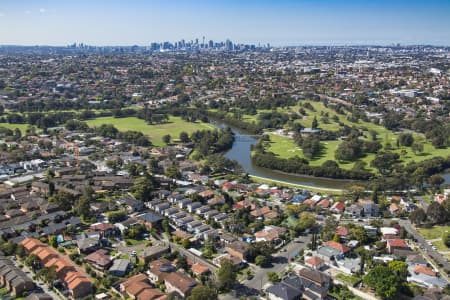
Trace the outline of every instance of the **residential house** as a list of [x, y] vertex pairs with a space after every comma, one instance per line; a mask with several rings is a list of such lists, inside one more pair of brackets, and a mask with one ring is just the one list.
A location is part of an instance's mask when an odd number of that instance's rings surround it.
[[109, 269], [109, 273], [114, 276], [118, 276], [120, 277], [124, 276], [131, 270], [132, 266], [130, 260], [126, 259], [115, 259], [113, 262], [113, 263]]
[[139, 254], [142, 259], [147, 263], [152, 260], [160, 258], [163, 254], [168, 253], [170, 250], [168, 246], [162, 245], [154, 245], [150, 247], [145, 247], [141, 253]]
[[225, 246], [225, 248], [226, 252], [232, 256], [233, 256], [240, 259], [240, 260], [245, 261], [248, 254], [249, 249], [249, 245], [247, 243], [240, 241], [235, 241]]
[[120, 290], [126, 297], [130, 297], [131, 299], [142, 300], [160, 300], [165, 299], [165, 294], [159, 290], [154, 288], [150, 285], [148, 277], [144, 274], [138, 274], [129, 278], [125, 282], [120, 283]]
[[14, 295], [19, 297], [25, 292], [29, 292], [35, 289], [35, 285], [33, 280], [26, 275], [23, 271], [15, 266], [12, 261], [4, 257], [0, 257], [0, 286], [3, 286]]
[[96, 250], [98, 251], [93, 252], [85, 257], [85, 261], [91, 265], [96, 269], [101, 271], [105, 271], [107, 269], [111, 266], [112, 262], [111, 258], [107, 254], [107, 250], [103, 249]]
[[409, 247], [405, 240], [401, 239], [390, 239], [386, 240], [387, 244], [386, 245], [388, 252], [392, 254], [396, 250], [408, 250], [409, 248]]
[[150, 282], [154, 284], [160, 282], [164, 282], [165, 277], [170, 273], [176, 271], [176, 269], [169, 260], [163, 258], [150, 262], [149, 266], [149, 270], [147, 271]]
[[319, 270], [323, 267], [325, 266], [325, 261], [322, 259], [316, 256], [313, 256], [305, 260], [305, 265], [311, 268], [312, 269]]
[[187, 205], [187, 210], [190, 212], [188, 213], [193, 213], [196, 209], [202, 207], [202, 204], [199, 202], [193, 202]]
[[342, 202], [338, 202], [340, 201], [336, 202], [331, 206], [330, 211], [334, 213], [339, 214], [343, 213], [345, 209], [345, 204]]
[[160, 214], [152, 212], [149, 212], [136, 216], [136, 219], [142, 224], [151, 229], [152, 228], [159, 225], [163, 219], [163, 215], [162, 217]]
[[179, 295], [184, 298], [187, 298], [190, 294], [192, 290], [197, 284], [197, 282], [188, 276], [184, 274], [177, 272], [170, 272], [166, 277], [165, 275], [164, 282], [166, 287], [166, 291], [169, 293], [173, 292], [178, 294]]

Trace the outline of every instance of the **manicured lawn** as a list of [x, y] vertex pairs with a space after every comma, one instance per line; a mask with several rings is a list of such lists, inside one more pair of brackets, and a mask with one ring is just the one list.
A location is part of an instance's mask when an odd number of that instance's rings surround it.
[[438, 241], [432, 242], [432, 244], [436, 247], [438, 251], [450, 251], [450, 249], [446, 246], [442, 240], [440, 240]]
[[104, 124], [111, 124], [121, 131], [125, 131], [130, 130], [139, 131], [149, 136], [153, 144], [157, 146], [163, 146], [162, 137], [168, 133], [173, 139], [178, 139], [181, 132], [184, 131], [190, 134], [198, 130], [213, 129], [217, 128], [213, 125], [208, 123], [198, 122], [193, 123], [184, 121], [179, 117], [172, 117], [169, 118], [169, 122], [164, 124], [151, 125], [147, 124], [144, 120], [133, 117], [122, 118], [106, 117], [97, 118], [92, 120], [88, 120], [87, 122], [90, 127], [97, 126]]
[[[349, 126], [353, 126], [363, 131], [364, 134], [362, 139], [368, 140], [371, 138], [369, 132], [371, 129], [377, 133], [377, 140], [382, 144], [383, 148], [381, 151], [385, 150], [386, 144], [391, 143], [391, 151], [399, 154], [401, 161], [405, 164], [413, 161], [418, 162], [437, 156], [441, 156], [445, 157], [450, 155], [450, 147], [442, 149], [437, 149], [432, 146], [431, 142], [426, 140], [424, 134], [413, 134], [415, 140], [421, 141], [424, 146], [424, 152], [415, 154], [410, 147], [397, 147], [396, 143], [399, 133], [395, 133], [379, 125], [368, 122], [361, 121], [354, 123], [348, 121], [344, 115], [339, 115], [319, 102], [308, 102], [315, 108], [315, 112], [305, 109], [308, 115], [297, 121], [305, 127], [310, 127], [315, 115], [318, 120], [320, 129], [335, 131], [341, 127], [338, 123], [332, 120], [332, 116], [338, 116], [339, 121]], [[283, 158], [289, 158], [297, 155], [303, 158], [302, 150], [289, 138], [273, 134], [270, 134], [271, 142], [267, 150], [273, 152]], [[334, 141], [322, 141], [322, 154], [309, 161], [312, 166], [319, 165], [328, 160], [335, 160], [334, 155], [336, 149], [342, 141], [336, 140]], [[375, 158], [375, 154], [368, 154], [358, 160], [365, 162], [368, 170], [376, 171], [370, 167], [370, 162]], [[343, 163], [338, 162], [343, 169], [351, 169], [355, 162]], [[298, 112], [300, 106], [295, 106], [290, 108], [279, 109], [279, 111], [287, 112], [289, 111]], [[321, 120], [321, 114], [329, 113], [329, 124], [324, 124]]]
[[354, 286], [358, 283], [361, 282], [361, 278], [354, 276], [350, 276], [342, 274], [339, 274], [335, 277]]
[[144, 240], [129, 239], [125, 239], [127, 245], [132, 246], [140, 244], [144, 242]]
[[[26, 129], [31, 125], [25, 124], [16, 124], [4, 123], [0, 123], [0, 127], [4, 127], [9, 129], [14, 130], [17, 128], [21, 131], [22, 135], [25, 135], [26, 131]], [[39, 129], [38, 130], [39, 132]]]
[[448, 231], [449, 233], [450, 231], [450, 226], [434, 226], [431, 228], [417, 228], [417, 231], [427, 240], [438, 239], [442, 238], [444, 232]]

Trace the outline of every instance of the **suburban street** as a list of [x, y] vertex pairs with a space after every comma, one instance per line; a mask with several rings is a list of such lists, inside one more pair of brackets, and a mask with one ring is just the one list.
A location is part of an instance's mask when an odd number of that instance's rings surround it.
[[[37, 279], [33, 281], [36, 285], [36, 291], [42, 291], [46, 293], [56, 300], [58, 299], [62, 299], [62, 297], [57, 294], [52, 290], [48, 287], [49, 286], [40, 280]], [[12, 261], [16, 267], [22, 266], [22, 271], [25, 272], [31, 279], [33, 276], [33, 272], [29, 267], [24, 264], [19, 265], [17, 260], [15, 259], [14, 259], [10, 261]], [[11, 297], [9, 298], [1, 298], [4, 300], [15, 299]]]
[[414, 228], [409, 220], [399, 220], [399, 224], [407, 230], [414, 238], [422, 249], [425, 250], [425, 254], [430, 257], [433, 261], [435, 261], [439, 264], [441, 264], [445, 272], [441, 272], [445, 278], [449, 277], [444, 273], [450, 270], [450, 264], [442, 254], [432, 248], [422, 236]]
[[308, 234], [308, 235], [298, 237], [283, 247], [276, 253], [273, 256], [273, 263], [271, 267], [267, 268], [262, 268], [255, 265], [249, 266], [254, 273], [253, 279], [242, 281], [240, 285], [235, 289], [235, 293], [231, 294], [221, 295], [219, 298], [223, 300], [236, 299], [236, 297], [244, 296], [259, 295], [265, 284], [268, 284], [267, 272], [275, 272], [280, 274], [288, 268], [289, 260], [294, 254], [299, 252], [301, 249], [305, 249], [306, 246], [311, 240], [312, 235]]

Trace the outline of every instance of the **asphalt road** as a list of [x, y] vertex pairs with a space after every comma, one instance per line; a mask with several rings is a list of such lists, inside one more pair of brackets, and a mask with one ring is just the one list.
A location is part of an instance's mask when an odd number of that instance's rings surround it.
[[[442, 264], [442, 267], [446, 272], [450, 270], [450, 264], [442, 254], [435, 250], [433, 250], [432, 246], [430, 246], [427, 242], [414, 228], [409, 220], [399, 220], [399, 224], [406, 229], [406, 231], [412, 235], [419, 245], [425, 252], [428, 256], [438, 264]], [[446, 274], [444, 274], [446, 277], [447, 278]]]

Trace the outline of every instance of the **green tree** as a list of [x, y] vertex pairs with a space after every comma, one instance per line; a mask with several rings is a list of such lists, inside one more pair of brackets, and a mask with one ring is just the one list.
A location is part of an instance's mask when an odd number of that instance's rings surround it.
[[162, 221], [162, 225], [161, 223], [162, 228], [167, 235], [170, 235], [170, 231], [169, 220], [168, 218], [164, 218]]
[[410, 133], [401, 133], [398, 138], [398, 141], [399, 145], [403, 146], [407, 146], [408, 147], [412, 146], [414, 142], [414, 138], [412, 134]]
[[326, 219], [324, 224], [320, 232], [321, 237], [323, 241], [328, 241], [332, 239], [333, 239], [335, 233], [338, 226], [338, 221], [332, 216], [331, 216]]
[[75, 202], [74, 211], [77, 215], [82, 217], [85, 220], [89, 219], [92, 215], [92, 211], [90, 206], [94, 199], [93, 194], [94, 196], [94, 191], [91, 186], [87, 186], [84, 190], [83, 195]]
[[18, 244], [16, 247], [15, 252], [16, 255], [21, 258], [24, 258], [26, 254], [25, 251], [24, 246], [22, 244]]
[[427, 216], [425, 212], [422, 208], [419, 208], [409, 214], [409, 220], [413, 223], [417, 225], [420, 225], [427, 220]]
[[151, 198], [151, 193], [153, 192], [154, 188], [154, 184], [153, 177], [148, 174], [143, 175], [145, 176], [136, 179], [133, 185], [130, 189], [130, 190], [136, 199], [146, 202], [150, 200]]
[[423, 143], [415, 141], [412, 145], [411, 148], [414, 154], [417, 154], [417, 152], [422, 153], [424, 151], [424, 147]]
[[443, 184], [445, 181], [445, 179], [441, 176], [437, 174], [430, 176], [429, 180], [428, 181], [431, 186], [436, 190], [438, 190], [441, 184]]
[[185, 249], [189, 248], [191, 243], [190, 244], [190, 240], [188, 238], [184, 238], [186, 239], [183, 239], [181, 244]]
[[315, 129], [318, 128], [318, 121], [316, 117], [317, 116], [314, 116], [311, 126], [311, 128]]
[[356, 240], [362, 245], [366, 244], [368, 237], [366, 232], [362, 226], [356, 226], [352, 228], [351, 228], [350, 232], [351, 236], [352, 239]]
[[374, 288], [377, 295], [384, 299], [392, 299], [396, 296], [399, 289], [400, 285], [399, 281], [396, 275], [389, 267], [381, 265], [377, 265], [369, 271], [369, 273], [363, 277], [363, 282], [369, 286], [369, 287]]
[[58, 246], [57, 240], [56, 236], [52, 235], [49, 238], [49, 245], [53, 247], [53, 248], [57, 248]]
[[162, 137], [162, 141], [166, 144], [169, 144], [171, 140], [171, 136], [168, 134], [167, 134]]
[[371, 161], [371, 166], [378, 169], [379, 173], [383, 175], [389, 175], [393, 170], [396, 163], [398, 163], [399, 158], [399, 154], [390, 152], [379, 152], [376, 156], [374, 160]]
[[444, 244], [449, 248], [450, 248], [450, 233], [444, 233], [442, 239]]
[[300, 214], [300, 216], [299, 225], [297, 229], [300, 231], [305, 231], [303, 230], [311, 229], [314, 225], [315, 227], [316, 221], [315, 217], [313, 214], [306, 212], [304, 212]]
[[180, 179], [182, 175], [181, 173], [176, 166], [172, 166], [168, 167], [165, 173], [166, 176], [170, 178], [176, 179]]
[[274, 272], [270, 271], [272, 272], [267, 272], [267, 274], [268, 278], [271, 283], [276, 283], [280, 281], [281, 281], [281, 279], [279, 275], [277, 274], [279, 273]]
[[34, 270], [39, 269], [40, 265], [40, 261], [39, 257], [35, 254], [34, 255], [33, 253], [26, 257], [25, 262], [24, 262], [26, 266], [30, 267]]
[[182, 143], [186, 143], [189, 142], [189, 137], [187, 132], [183, 131], [181, 132], [180, 133], [179, 138]]
[[201, 285], [197, 285], [197, 286], [193, 288], [190, 295], [187, 299], [190, 300], [217, 300], [218, 298], [217, 292], [214, 289], [207, 286]]
[[256, 256], [255, 260], [255, 264], [262, 267], [267, 267], [269, 263], [269, 261], [267, 257], [263, 255], [260, 255]]
[[108, 221], [111, 223], [117, 223], [123, 221], [127, 218], [127, 213], [123, 211], [119, 211], [115, 212], [111, 212], [107, 213]]
[[434, 224], [441, 224], [447, 221], [448, 216], [447, 215], [446, 211], [442, 206], [442, 205], [437, 202], [433, 202], [428, 206], [427, 211], [427, 216], [428, 220]]
[[388, 268], [402, 281], [406, 281], [406, 277], [408, 276], [408, 264], [402, 261], [397, 260], [393, 260], [388, 263]]
[[177, 258], [176, 266], [178, 269], [182, 269], [186, 270], [188, 269], [188, 265], [187, 258], [185, 256], [179, 255]]
[[233, 288], [237, 281], [236, 282], [237, 274], [236, 269], [230, 261], [226, 259], [224, 259], [221, 263], [221, 267], [218, 269], [217, 274], [218, 286], [220, 290], [225, 292], [230, 290]]
[[1, 247], [2, 250], [6, 256], [10, 256], [14, 254], [16, 249], [16, 245], [13, 242], [9, 241], [7, 242], [2, 244]]

